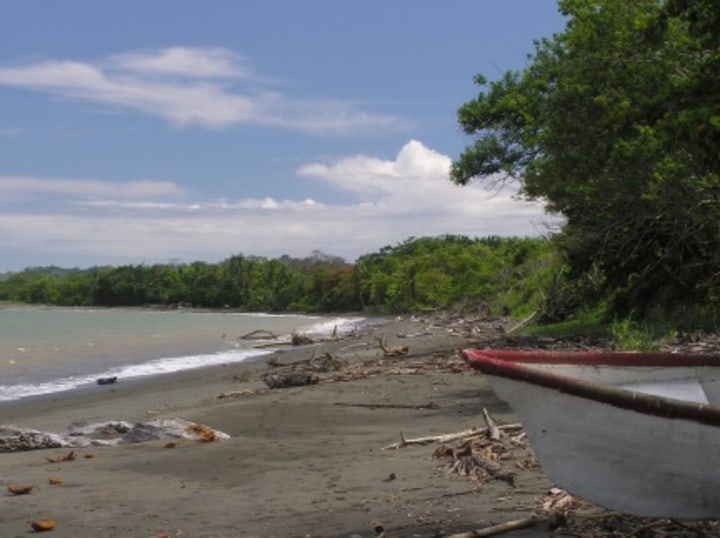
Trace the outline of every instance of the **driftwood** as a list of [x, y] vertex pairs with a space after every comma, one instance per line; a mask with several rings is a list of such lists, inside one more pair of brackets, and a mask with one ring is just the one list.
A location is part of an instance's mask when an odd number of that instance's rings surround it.
[[374, 409], [379, 408], [402, 409], [416, 409], [420, 410], [429, 409], [439, 409], [439, 406], [434, 402], [430, 402], [426, 404], [415, 405], [403, 404], [383, 404], [361, 403], [354, 403], [336, 402], [333, 404], [337, 406], [354, 407], [358, 407]]
[[[383, 450], [392, 449], [397, 449], [412, 445], [425, 445], [435, 443], [443, 443], [455, 441], [461, 439], [472, 438], [487, 435], [489, 429], [475, 427], [470, 429], [459, 432], [439, 435], [422, 437], [409, 439], [405, 439], [401, 432], [401, 441], [384, 447]], [[498, 429], [505, 431], [521, 430], [523, 426], [519, 423], [513, 423], [498, 426]]]
[[278, 338], [275, 334], [270, 331], [262, 329], [258, 329], [246, 334], [239, 337], [239, 339], [248, 340], [263, 340], [272, 339], [274, 340]]
[[294, 346], [311, 344], [314, 343], [314, 340], [306, 334], [298, 331], [293, 331], [291, 335], [291, 342]]
[[487, 427], [488, 435], [489, 439], [493, 441], [498, 441], [501, 439], [502, 433], [490, 415], [486, 408], [482, 408], [483, 416]]
[[303, 371], [289, 371], [291, 372], [279, 373], [266, 373], [261, 376], [264, 382], [272, 389], [294, 387], [317, 384], [320, 381], [318, 375], [313, 372]]
[[527, 517], [502, 523], [493, 526], [462, 533], [450, 535], [448, 538], [478, 538], [494, 536], [508, 532], [533, 526], [539, 523], [546, 521], [546, 518], [541, 517], [534, 515], [532, 515]]
[[508, 470], [485, 454], [474, 450], [470, 441], [465, 441], [462, 445], [455, 447], [444, 445], [439, 446], [434, 452], [433, 457], [438, 458], [449, 456], [453, 459], [446, 467], [447, 473], [455, 473], [464, 476], [470, 476], [478, 479], [482, 481], [489, 478], [506, 482], [515, 488], [515, 474]]
[[117, 375], [112, 377], [98, 378], [96, 381], [98, 385], [106, 385], [113, 384], [118, 380]]
[[391, 348], [388, 347], [384, 338], [380, 337], [376, 337], [376, 340], [385, 357], [391, 357], [404, 356], [409, 353], [409, 346], [402, 346]]
[[424, 332], [414, 333], [410, 333], [406, 334], [404, 333], [400, 333], [396, 334], [397, 338], [415, 338], [425, 336], [432, 336], [433, 333], [430, 331], [422, 331]]

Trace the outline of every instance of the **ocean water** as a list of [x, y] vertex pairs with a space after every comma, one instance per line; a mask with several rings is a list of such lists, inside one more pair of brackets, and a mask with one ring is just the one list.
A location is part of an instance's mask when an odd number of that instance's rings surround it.
[[273, 348], [253, 349], [254, 341], [242, 339], [243, 335], [259, 330], [267, 331], [279, 336], [288, 335], [296, 329], [316, 337], [329, 336], [335, 328], [340, 335], [372, 321], [362, 317], [336, 317], [208, 312], [185, 310], [162, 311], [138, 309], [74, 309], [31, 307], [0, 307], [0, 402], [94, 386], [98, 378], [118, 376], [119, 380], [157, 375], [207, 366], [239, 362], [271, 352]]

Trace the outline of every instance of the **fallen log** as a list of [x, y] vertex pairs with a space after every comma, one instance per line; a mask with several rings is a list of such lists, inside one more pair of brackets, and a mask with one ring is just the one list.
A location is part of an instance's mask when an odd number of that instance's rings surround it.
[[334, 405], [348, 407], [358, 407], [374, 409], [379, 408], [402, 409], [437, 409], [440, 407], [434, 402], [430, 402], [426, 404], [415, 405], [405, 404], [383, 404], [379, 403], [375, 404], [369, 403], [357, 403], [335, 402]]
[[274, 339], [272, 340], [279, 338], [275, 334], [268, 330], [259, 329], [250, 332], [246, 334], [239, 337], [239, 339], [248, 340], [259, 340]]
[[539, 523], [546, 521], [546, 518], [541, 517], [534, 515], [532, 515], [527, 517], [498, 524], [493, 526], [466, 532], [451, 535], [447, 538], [480, 538], [499, 535], [500, 534], [508, 532], [533, 526]]

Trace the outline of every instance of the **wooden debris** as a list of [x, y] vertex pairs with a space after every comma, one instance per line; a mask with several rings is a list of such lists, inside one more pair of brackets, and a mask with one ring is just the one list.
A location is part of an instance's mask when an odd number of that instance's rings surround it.
[[305, 345], [314, 343], [314, 340], [306, 334], [299, 331], [293, 331], [291, 335], [291, 342], [293, 346]]
[[402, 409], [416, 409], [420, 410], [431, 409], [439, 409], [439, 407], [436, 403], [432, 402], [425, 404], [413, 405], [407, 404], [403, 404], [361, 403], [334, 402], [334, 406], [357, 407], [373, 409], [381, 408]]
[[487, 428], [488, 435], [491, 441], [499, 441], [502, 435], [501, 431], [498, 427], [495, 422], [489, 414], [486, 408], [483, 407], [483, 415]]
[[239, 337], [239, 339], [248, 340], [265, 340], [270, 339], [274, 340], [278, 338], [275, 334], [270, 331], [262, 329], [258, 329], [250, 332], [246, 334]]
[[319, 377], [314, 372], [300, 371], [292, 371], [285, 373], [267, 373], [262, 375], [262, 379], [267, 385], [271, 389], [294, 387], [317, 384], [319, 381]]
[[44, 458], [50, 463], [58, 463], [70, 461], [73, 461], [77, 458], [73, 450], [67, 454], [63, 456], [48, 457]]
[[[387, 446], [383, 447], [384, 450], [401, 448], [412, 445], [425, 445], [435, 443], [445, 443], [455, 441], [461, 439], [472, 438], [487, 435], [488, 428], [481, 428], [475, 427], [470, 429], [459, 432], [439, 435], [422, 437], [410, 439], [406, 439], [401, 435], [401, 441]], [[503, 431], [510, 431], [523, 429], [521, 423], [510, 423], [512, 424], [501, 425], [497, 427]]]
[[113, 384], [117, 381], [118, 377], [114, 376], [112, 377], [98, 378], [96, 381], [98, 385], [106, 385]]
[[7, 486], [7, 490], [14, 495], [23, 495], [31, 493], [36, 486], [32, 485], [11, 484]]
[[257, 389], [249, 389], [238, 391], [231, 391], [222, 393], [216, 396], [217, 399], [235, 399], [250, 396], [254, 396], [264, 394], [268, 392], [269, 388], [259, 388]]
[[63, 484], [63, 480], [59, 478], [55, 477], [51, 477], [47, 479], [49, 484], [54, 486], [58, 486]]
[[494, 536], [508, 532], [533, 526], [539, 523], [546, 521], [546, 519], [535, 515], [532, 515], [527, 517], [502, 523], [494, 526], [478, 529], [473, 531], [450, 535], [448, 538], [478, 538]]
[[432, 336], [433, 334], [431, 331], [427, 330], [426, 331], [415, 333], [397, 333], [396, 337], [399, 338], [416, 338], [426, 336]]
[[409, 353], [409, 346], [402, 346], [390, 348], [387, 346], [386, 339], [382, 337], [376, 337], [376, 340], [385, 357], [393, 357], [404, 356]]

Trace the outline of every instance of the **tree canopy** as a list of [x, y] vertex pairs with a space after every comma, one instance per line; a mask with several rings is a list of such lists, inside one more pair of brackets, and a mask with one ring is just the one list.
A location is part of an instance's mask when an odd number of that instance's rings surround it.
[[613, 298], [616, 310], [640, 311], [653, 304], [717, 300], [720, 287], [720, 52], [720, 4], [715, 0], [560, 0], [558, 9], [568, 18], [564, 32], [536, 42], [527, 69], [509, 72], [493, 82], [478, 74], [475, 79], [481, 93], [460, 107], [457, 118], [465, 133], [475, 138], [454, 163], [451, 174], [456, 184], [493, 180], [517, 181], [524, 196], [545, 201], [549, 210], [563, 215], [565, 223], [557, 238], [571, 277], [579, 279], [591, 275]]

